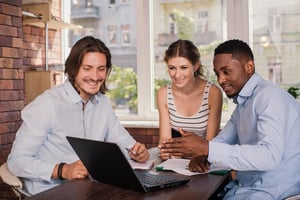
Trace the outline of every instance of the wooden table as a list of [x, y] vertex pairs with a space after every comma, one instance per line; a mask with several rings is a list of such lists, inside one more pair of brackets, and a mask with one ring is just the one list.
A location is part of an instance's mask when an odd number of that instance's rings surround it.
[[[230, 179], [230, 172], [225, 175], [204, 174], [191, 176], [191, 181], [187, 184], [183, 186], [180, 186], [147, 193], [141, 193], [106, 184], [94, 182], [89, 179], [76, 180], [68, 181], [61, 185], [53, 188], [44, 192], [31, 196], [28, 200], [47, 199], [56, 200], [94, 200], [99, 199], [104, 200], [108, 199], [113, 200], [174, 200], [201, 200], [214, 199], [217, 192], [227, 184]], [[172, 172], [159, 172], [162, 173], [174, 173]]]

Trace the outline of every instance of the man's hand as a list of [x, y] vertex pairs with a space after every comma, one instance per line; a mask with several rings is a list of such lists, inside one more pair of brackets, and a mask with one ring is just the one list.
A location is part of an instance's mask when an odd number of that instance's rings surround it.
[[[65, 164], [62, 169], [62, 177], [65, 179], [71, 180], [74, 179], [80, 179], [84, 178], [88, 176], [88, 172], [83, 163], [79, 160], [69, 164]], [[52, 174], [52, 178], [58, 178], [58, 165], [60, 164], [57, 164], [54, 169]]]
[[132, 148], [128, 150], [129, 156], [134, 160], [138, 162], [142, 162], [142, 163], [147, 161], [149, 158], [149, 153], [144, 144], [142, 144], [138, 142], [132, 147]]
[[210, 165], [208, 161], [207, 160], [207, 156], [199, 156], [197, 157], [193, 157], [190, 162], [189, 165], [189, 170], [193, 172], [207, 172], [209, 169], [209, 165]]
[[172, 156], [187, 157], [208, 156], [208, 141], [204, 140], [197, 135], [193, 133], [189, 133], [179, 129], [179, 131], [182, 135], [184, 137], [168, 139], [168, 140], [162, 142], [159, 146], [161, 154], [166, 154], [164, 155], [171, 154]]

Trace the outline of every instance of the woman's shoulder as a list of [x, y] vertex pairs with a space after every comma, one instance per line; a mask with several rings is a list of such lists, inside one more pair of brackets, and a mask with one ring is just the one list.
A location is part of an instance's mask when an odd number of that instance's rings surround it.
[[206, 86], [207, 88], [208, 86], [209, 91], [208, 89], [209, 96], [213, 96], [213, 97], [217, 95], [218, 96], [222, 96], [222, 90], [219, 86], [214, 83], [210, 82], [212, 81], [207, 81]]
[[158, 94], [161, 93], [159, 94], [163, 93], [166, 93], [168, 89], [169, 86], [167, 85], [163, 85], [165, 86], [161, 86], [158, 90]]

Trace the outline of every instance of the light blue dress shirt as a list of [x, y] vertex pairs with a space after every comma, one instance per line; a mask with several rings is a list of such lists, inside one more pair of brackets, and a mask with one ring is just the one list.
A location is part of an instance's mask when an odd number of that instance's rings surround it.
[[230, 120], [216, 138], [209, 142], [209, 153], [208, 160], [212, 163], [220, 163], [233, 169], [237, 170], [237, 181], [231, 182], [227, 187], [232, 189], [227, 193], [225, 199], [233, 199], [237, 200], [252, 199], [259, 200], [280, 199], [300, 192], [300, 102], [295, 100], [291, 95], [277, 85], [264, 80], [257, 74], [255, 73], [248, 81], [234, 100], [237, 106], [232, 115]]
[[46, 91], [22, 110], [22, 117], [23, 123], [18, 131], [10, 154], [8, 157], [8, 166], [10, 171], [15, 175], [24, 179], [25, 186], [29, 193], [34, 194], [48, 189], [61, 183], [61, 180], [55, 180], [51, 179], [52, 172], [56, 164], [62, 162], [71, 163], [79, 159], [66, 139], [66, 136], [70, 136], [112, 142], [117, 143], [121, 148], [126, 156], [129, 157], [126, 148], [132, 147], [136, 142], [119, 122], [111, 106], [109, 99], [104, 95], [99, 93], [86, 103], [84, 111], [83, 109], [83, 102], [81, 98], [68, 80], [64, 84], [57, 86]]

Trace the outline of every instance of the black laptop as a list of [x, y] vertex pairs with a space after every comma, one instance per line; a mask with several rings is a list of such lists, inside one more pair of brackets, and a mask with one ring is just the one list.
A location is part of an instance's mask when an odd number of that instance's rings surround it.
[[76, 153], [80, 159], [84, 164], [89, 172], [90, 176], [95, 180], [101, 182], [141, 192], [146, 192], [183, 185], [189, 182], [190, 178], [189, 177], [171, 173], [160, 174], [156, 174], [150, 173], [146, 170], [133, 170], [127, 159], [117, 144], [113, 143], [97, 141], [93, 140], [71, 137], [67, 136], [67, 139]]

